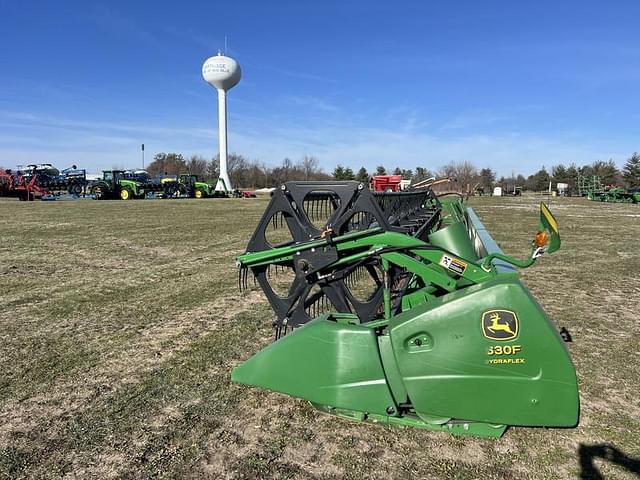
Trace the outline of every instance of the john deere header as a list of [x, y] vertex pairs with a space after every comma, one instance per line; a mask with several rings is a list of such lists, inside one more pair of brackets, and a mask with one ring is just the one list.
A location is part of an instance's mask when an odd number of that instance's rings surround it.
[[531, 253], [527, 259], [514, 259], [501, 251], [471, 208], [466, 207], [461, 197], [453, 195], [437, 197], [429, 188], [403, 192], [372, 192], [359, 182], [289, 182], [276, 191], [247, 247], [247, 252], [238, 258], [240, 287], [245, 287], [250, 270], [275, 311], [275, 342], [236, 368], [231, 380], [306, 399], [321, 411], [353, 419], [417, 427], [460, 434], [498, 437], [510, 426], [571, 427], [578, 423], [579, 401], [575, 370], [556, 327], [520, 280], [516, 268], [530, 267], [543, 255], [561, 248], [557, 222], [545, 204], [541, 204], [539, 230], [532, 233]]

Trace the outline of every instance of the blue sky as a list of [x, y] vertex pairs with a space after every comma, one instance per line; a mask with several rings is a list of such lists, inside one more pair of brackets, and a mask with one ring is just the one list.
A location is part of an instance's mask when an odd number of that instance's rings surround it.
[[450, 161], [471, 160], [479, 167], [490, 166], [502, 174], [531, 173], [543, 165], [614, 158], [620, 165], [640, 144], [640, 44], [637, 36], [640, 2], [395, 1], [205, 1], [0, 1], [0, 165], [50, 161], [60, 167], [75, 163], [92, 171], [113, 166], [136, 167], [140, 165], [140, 143], [146, 143], [147, 159], [160, 150], [211, 156], [217, 152], [217, 101], [214, 90], [201, 80], [201, 63], [229, 40], [227, 53], [242, 65], [243, 79], [229, 94], [229, 150], [274, 166], [286, 156], [296, 161], [306, 154], [316, 156], [327, 172], [337, 164], [373, 169], [376, 165], [437, 168]]

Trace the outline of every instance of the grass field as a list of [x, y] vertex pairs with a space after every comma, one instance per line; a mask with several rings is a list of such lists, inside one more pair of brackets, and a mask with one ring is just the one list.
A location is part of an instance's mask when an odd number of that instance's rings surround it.
[[[32, 202], [0, 200], [0, 478], [112, 477], [309, 478], [461, 478], [531, 479], [551, 478], [635, 478], [640, 468], [640, 255], [640, 205], [602, 204], [579, 199], [554, 199], [552, 209], [559, 219], [564, 248], [523, 273], [524, 281], [557, 323], [570, 329], [574, 342], [569, 345], [579, 376], [582, 409], [580, 427], [566, 430], [513, 428], [500, 440], [458, 438], [443, 434], [354, 423], [318, 413], [304, 402], [282, 395], [229, 383], [230, 369], [272, 341], [271, 313], [257, 287], [238, 293], [234, 257], [242, 252], [268, 200], [226, 200]], [[505, 252], [524, 255], [537, 224], [536, 197], [472, 199], [473, 206]]]

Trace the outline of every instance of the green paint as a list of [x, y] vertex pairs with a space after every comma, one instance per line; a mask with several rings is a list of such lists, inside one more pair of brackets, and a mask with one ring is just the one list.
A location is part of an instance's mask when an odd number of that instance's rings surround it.
[[477, 261], [478, 258], [473, 245], [468, 235], [466, 224], [462, 221], [457, 221], [429, 235], [429, 241], [432, 245], [440, 247], [464, 259], [471, 261]]
[[[232, 374], [232, 381], [258, 386], [308, 400], [312, 402], [343, 409], [358, 410], [385, 415], [389, 407], [397, 409], [386, 381], [379, 354], [376, 333], [369, 327], [338, 322], [325, 316], [321, 316], [270, 345], [236, 368]], [[348, 315], [340, 317], [347, 319]]]
[[[394, 317], [389, 326], [389, 332], [396, 360], [409, 396], [416, 411], [432, 415], [440, 415], [486, 422], [513, 425], [546, 426], [575, 426], [578, 418], [578, 393], [575, 372], [568, 353], [555, 328], [534, 299], [518, 280], [497, 278], [488, 282], [443, 296]], [[483, 312], [500, 309], [514, 311], [519, 321], [518, 335], [511, 341], [497, 341], [483, 337], [482, 320]], [[491, 347], [511, 347], [520, 346], [517, 354], [489, 355]], [[493, 360], [510, 361], [515, 363], [489, 364]], [[427, 337], [428, 341], [421, 340], [418, 346], [414, 340]]]
[[[466, 209], [458, 198], [443, 201], [444, 217], [439, 230], [430, 234], [428, 243], [403, 234], [372, 229], [327, 239], [319, 239], [239, 256], [238, 265], [246, 267], [289, 261], [299, 252], [333, 247], [338, 253], [337, 260], [315, 275], [330, 275], [331, 269], [375, 256], [383, 273], [397, 267], [413, 274], [403, 293], [399, 311], [392, 311], [392, 292], [385, 273], [384, 278], [382, 318], [365, 324], [351, 314], [325, 314], [297, 329], [261, 351], [233, 371], [232, 381], [258, 386], [308, 400], [322, 411], [354, 420], [408, 426], [465, 435], [500, 437], [508, 426], [572, 427], [578, 423], [579, 401], [575, 369], [556, 328], [518, 278], [513, 266], [525, 268], [534, 264], [541, 251], [533, 247], [531, 257], [522, 261], [503, 254], [472, 211]], [[548, 236], [547, 254], [561, 247], [557, 222], [545, 206], [541, 205], [540, 230]]]

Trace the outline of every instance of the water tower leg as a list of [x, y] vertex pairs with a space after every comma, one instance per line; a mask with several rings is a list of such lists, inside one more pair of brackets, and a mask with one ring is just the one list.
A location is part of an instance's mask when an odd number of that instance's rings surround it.
[[219, 145], [220, 167], [220, 173], [216, 188], [217, 191], [224, 191], [228, 192], [232, 191], [232, 186], [228, 176], [227, 165], [227, 116], [226, 93], [224, 90], [218, 89], [219, 111]]

